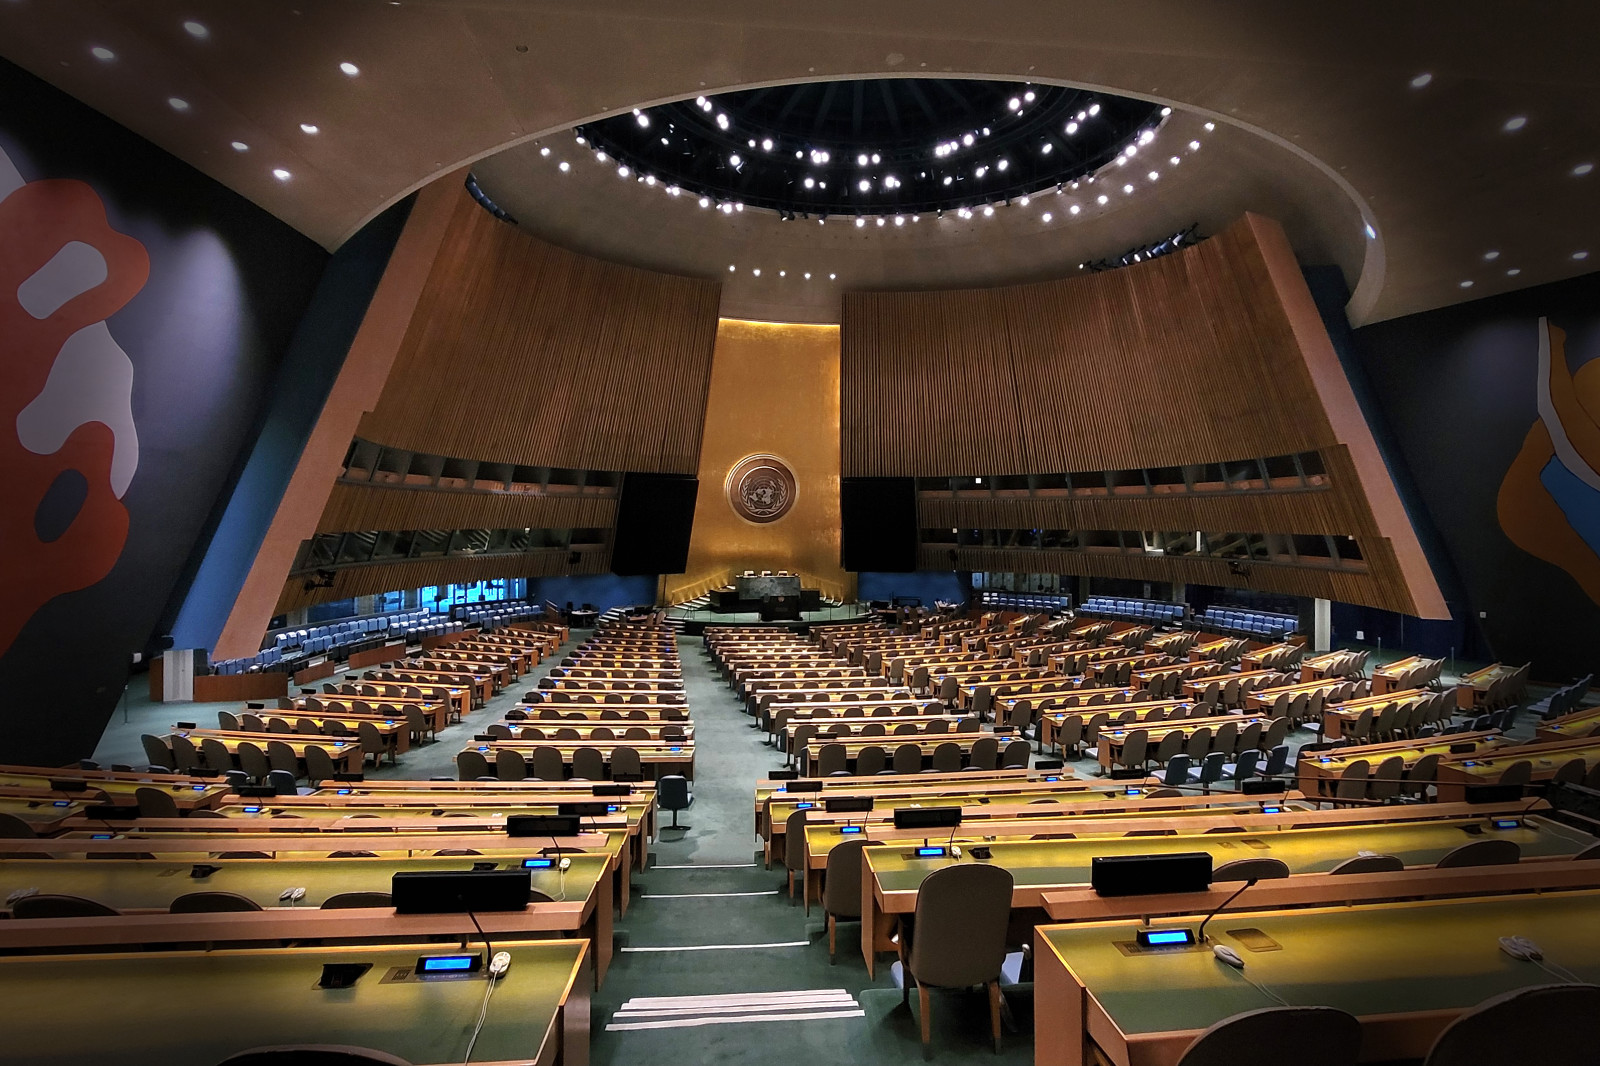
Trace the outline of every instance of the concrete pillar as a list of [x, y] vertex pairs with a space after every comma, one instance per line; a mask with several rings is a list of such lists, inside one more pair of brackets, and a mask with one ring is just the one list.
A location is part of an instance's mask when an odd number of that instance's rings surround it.
[[1331, 650], [1331, 601], [1319, 598], [1313, 601], [1312, 649], [1316, 652], [1323, 652]]

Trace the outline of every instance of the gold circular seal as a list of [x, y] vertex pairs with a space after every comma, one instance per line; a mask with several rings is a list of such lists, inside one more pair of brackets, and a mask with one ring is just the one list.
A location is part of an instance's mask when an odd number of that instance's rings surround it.
[[765, 524], [781, 519], [792, 507], [797, 495], [796, 478], [786, 463], [771, 454], [756, 454], [741, 459], [730, 471], [725, 482], [725, 494], [734, 512], [747, 521]]

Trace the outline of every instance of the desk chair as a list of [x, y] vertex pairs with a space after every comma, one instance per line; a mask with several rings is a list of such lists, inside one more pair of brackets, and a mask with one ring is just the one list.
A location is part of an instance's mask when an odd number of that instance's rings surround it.
[[575, 750], [572, 757], [573, 778], [593, 781], [606, 779], [606, 771], [604, 755], [598, 748], [582, 747]]
[[887, 764], [887, 753], [883, 747], [876, 745], [867, 745], [858, 751], [856, 762], [856, 776], [873, 776], [885, 771]]
[[[792, 901], [794, 895], [795, 880], [797, 874], [803, 879], [806, 875], [806, 844], [805, 831], [808, 809], [798, 809], [790, 813], [785, 822], [786, 830], [784, 841], [784, 858], [788, 895]], [[806, 912], [809, 913], [809, 899], [806, 903]]]
[[611, 752], [610, 762], [611, 772], [614, 779], [629, 775], [643, 776], [642, 764], [637, 750], [631, 747], [618, 747]]
[[1435, 866], [1440, 869], [1514, 864], [1520, 861], [1520, 846], [1513, 841], [1498, 839], [1484, 839], [1463, 844], [1446, 853]]
[[9, 813], [0, 812], [0, 839], [30, 839], [37, 838], [38, 834], [31, 824], [25, 820]]
[[526, 780], [528, 765], [520, 752], [512, 749], [501, 749], [496, 754], [494, 774], [499, 780], [511, 782]]
[[298, 779], [301, 775], [299, 771], [299, 761], [292, 747], [282, 741], [273, 740], [267, 742], [266, 749], [269, 761], [273, 770], [286, 772]]
[[968, 762], [969, 766], [983, 770], [993, 770], [997, 766], [999, 754], [999, 739], [990, 735], [981, 737], [973, 742]]
[[565, 765], [561, 750], [557, 748], [544, 746], [535, 748], [532, 754], [532, 775], [534, 779], [546, 781], [562, 781], [565, 777]]
[[1286, 1061], [1285, 1048], [1294, 1048], [1291, 1057], [1296, 1066], [1352, 1066], [1357, 1061], [1361, 1040], [1361, 1027], [1355, 1016], [1330, 1007], [1290, 1007], [1286, 1006], [1247, 1011], [1219, 1021], [1201, 1033], [1182, 1055], [1177, 1066], [1277, 1066]]
[[983, 983], [989, 991], [991, 1028], [996, 1052], [1000, 1052], [1002, 1002], [999, 979], [1006, 952], [1006, 934], [1010, 916], [1013, 881], [1010, 871], [994, 865], [974, 864], [947, 866], [929, 875], [920, 886], [912, 924], [902, 924], [899, 942], [903, 980], [903, 1004], [909, 1007], [910, 985], [916, 983], [919, 999], [921, 1030], [925, 1058], [930, 1052], [930, 987], [965, 987]]
[[333, 780], [337, 772], [331, 756], [323, 747], [316, 745], [311, 745], [306, 747], [304, 756], [308, 777], [314, 781]]
[[180, 818], [180, 812], [171, 794], [162, 788], [141, 787], [135, 790], [135, 796], [141, 818]]
[[160, 738], [150, 734], [142, 734], [140, 740], [147, 761], [150, 766], [161, 768], [165, 771], [170, 772], [176, 768], [172, 751]]
[[459, 781], [472, 781], [489, 775], [489, 767], [487, 759], [475, 749], [463, 751], [457, 754], [456, 761]]
[[43, 918], [66, 918], [118, 916], [117, 910], [93, 900], [71, 895], [47, 894], [34, 894], [17, 899], [12, 905], [12, 920]]
[[1342, 861], [1327, 872], [1335, 875], [1402, 871], [1404, 867], [1403, 861], [1396, 856], [1384, 854], [1361, 855]]
[[169, 905], [169, 912], [175, 914], [259, 911], [263, 909], [253, 900], [245, 896], [230, 892], [220, 891], [202, 891], [188, 893], [177, 898]]
[[1014, 740], [1007, 744], [1000, 756], [999, 769], [1027, 769], [1031, 759], [1031, 746], [1027, 740]]
[[264, 750], [257, 744], [247, 741], [239, 743], [237, 751], [240, 770], [252, 781], [264, 782], [272, 771], [270, 762]]
[[688, 808], [692, 803], [692, 796], [686, 779], [680, 775], [664, 775], [656, 781], [656, 799], [659, 807], [672, 812], [673, 817], [669, 828], [686, 830], [693, 827], [686, 825], [680, 825], [677, 820], [678, 811]]
[[335, 894], [329, 897], [321, 904], [320, 909], [352, 909], [382, 907], [393, 907], [393, 902], [390, 893], [379, 891], [353, 891]]
[[830, 965], [834, 965], [836, 953], [836, 927], [838, 919], [861, 920], [861, 873], [862, 851], [868, 842], [864, 837], [838, 843], [828, 853], [822, 903], [825, 911]]
[[230, 1056], [217, 1066], [411, 1066], [410, 1061], [380, 1051], [344, 1045], [286, 1045], [252, 1049]]
[[1290, 870], [1286, 863], [1276, 858], [1262, 857], [1233, 860], [1213, 869], [1212, 882], [1221, 882], [1253, 881], [1284, 878], [1290, 876]]
[[[1559, 984], [1528, 987], [1490, 998], [1459, 1017], [1441, 1032], [1424, 1061], [1424, 1066], [1522, 1066], [1526, 1063], [1592, 1063], [1600, 1052], [1600, 987], [1589, 984]], [[1307, 1046], [1297, 1040], [1296, 1047]]]

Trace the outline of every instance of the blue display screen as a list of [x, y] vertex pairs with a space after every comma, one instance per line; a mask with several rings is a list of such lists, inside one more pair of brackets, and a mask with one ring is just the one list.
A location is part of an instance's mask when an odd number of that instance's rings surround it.
[[1264, 806], [1262, 809], [1263, 813], [1274, 814], [1281, 813], [1282, 808], [1275, 806]]
[[605, 807], [608, 813], [616, 813], [623, 810], [622, 806], [613, 804], [609, 804]]
[[522, 867], [526, 869], [547, 869], [554, 867], [554, 860], [550, 858], [527, 858], [522, 861]]
[[1043, 779], [1047, 782], [1057, 782], [1062, 779], [1058, 776], [1047, 776]]
[[1144, 939], [1149, 946], [1160, 946], [1185, 945], [1192, 942], [1192, 933], [1187, 930], [1172, 930], [1168, 931], [1153, 931], [1146, 933]]
[[1135, 788], [1126, 789], [1125, 794], [1131, 796], [1137, 796], [1142, 794], [1142, 790]]
[[349, 795], [353, 793], [353, 790], [349, 789], [340, 789], [336, 790], [336, 795]]
[[201, 792], [205, 791], [207, 786], [203, 785], [190, 786], [193, 791]]
[[841, 826], [839, 830], [840, 834], [860, 834], [864, 832], [864, 827], [851, 825]]
[[1493, 824], [1494, 828], [1503, 830], [1520, 828], [1520, 822], [1515, 819], [1494, 819]]
[[812, 802], [801, 802], [796, 804], [796, 809], [812, 809], [816, 805]]
[[244, 812], [253, 814], [260, 813], [263, 808], [259, 806], [246, 806], [242, 808]]
[[69, 807], [72, 801], [62, 800], [53, 801], [53, 807]]
[[477, 960], [477, 956], [471, 955], [427, 957], [420, 960], [419, 970], [423, 973], [461, 972], [470, 971]]
[[917, 847], [915, 854], [919, 857], [940, 857], [946, 855], [946, 848], [937, 846]]

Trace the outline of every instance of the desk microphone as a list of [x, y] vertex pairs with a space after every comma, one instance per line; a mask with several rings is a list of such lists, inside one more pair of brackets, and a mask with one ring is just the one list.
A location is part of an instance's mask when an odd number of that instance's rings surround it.
[[1254, 886], [1258, 879], [1250, 879], [1208, 914], [1201, 923], [1197, 931], [1197, 940], [1201, 943], [1206, 942], [1205, 930], [1208, 923], [1247, 889]]

